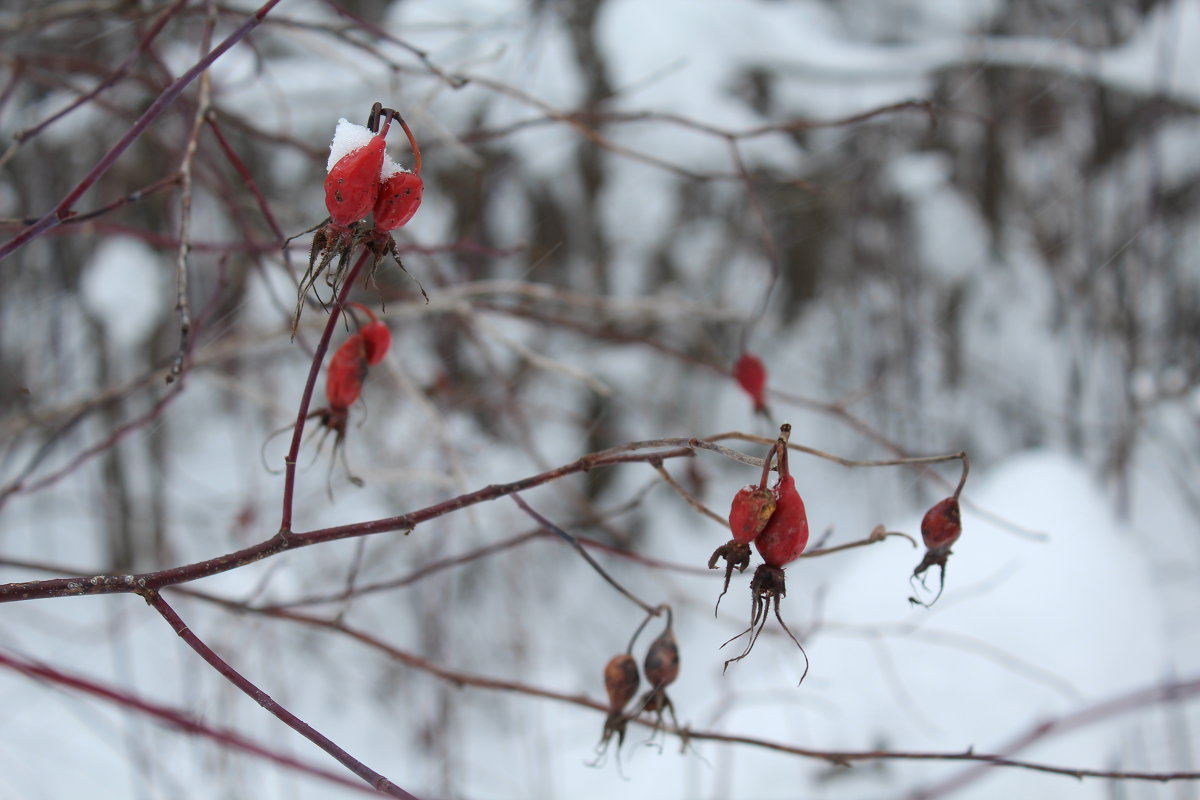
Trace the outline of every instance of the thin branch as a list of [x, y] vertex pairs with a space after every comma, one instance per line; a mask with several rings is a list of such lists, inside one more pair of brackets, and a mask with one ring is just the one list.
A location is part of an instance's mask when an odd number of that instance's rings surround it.
[[408, 800], [416, 800], [416, 798], [356, 759], [314, 728], [289, 711], [242, 675], [219, 656], [198, 637], [158, 592], [149, 592], [144, 595], [147, 603], [157, 611], [186, 643], [224, 678], [280, 720], [329, 754], [378, 792]]
[[[1155, 772], [1088, 769], [1018, 760], [1001, 754], [976, 753], [973, 748], [962, 751], [840, 751], [798, 747], [763, 738], [667, 726], [651, 718], [636, 718], [631, 721], [642, 726], [678, 736], [682, 742], [703, 741], [742, 745], [849, 766], [857, 762], [905, 760], [912, 761], [940, 761], [977, 763], [982, 770], [994, 765], [1073, 777], [1165, 782], [1179, 780], [1200, 780], [1200, 772], [1188, 771]], [[344, 635], [411, 667], [427, 672], [456, 686], [468, 686], [553, 700], [591, 709], [606, 714], [608, 705], [585, 696], [557, 691], [515, 681], [492, 678], [446, 668], [388, 644], [370, 632], [347, 625], [344, 621], [327, 619], [287, 610], [248, 608], [236, 602], [185, 589], [180, 591], [237, 611], [249, 611], [325, 629]], [[1052, 721], [1040, 723], [1019, 739], [1029, 742], [1068, 731], [1149, 705], [1200, 698], [1200, 679], [1199, 675], [1192, 678], [1133, 691]]]
[[299, 451], [317, 379], [333, 333], [358, 275], [370, 256], [370, 250], [364, 247], [343, 282], [339, 293], [330, 310], [329, 317], [316, 347], [297, 413], [292, 439], [285, 461], [285, 471], [282, 512], [279, 531], [287, 536], [291, 532], [295, 481]]
[[707, 507], [675, 480], [661, 463], [653, 465], [666, 484], [691, 506], [695, 510], [716, 522], [723, 527], [729, 526], [728, 520]]
[[[194, 159], [203, 122], [211, 104], [211, 75], [206, 71], [200, 76], [197, 105], [181, 164], [178, 172], [180, 184], [180, 222], [179, 245], [176, 262], [176, 310], [180, 318], [180, 338], [176, 356], [166, 377], [166, 382], [170, 384], [181, 376], [188, 347], [192, 322], [188, 288], [188, 258], [191, 247], [191, 232], [193, 185], [192, 176]], [[205, 22], [202, 47], [206, 50], [210, 47], [214, 12], [210, 4]]]
[[257, 27], [280, 0], [268, 0], [256, 12], [216, 47], [177, 79], [154, 100], [131, 127], [68, 194], [49, 212], [0, 248], [0, 261], [74, 214], [73, 206], [85, 192], [109, 170], [134, 141], [138, 139], [150, 125], [179, 95], [186, 87], [225, 53]]
[[514, 493], [509, 496], [520, 508], [547, 530], [560, 537], [575, 549], [592, 568], [610, 585], [626, 598], [637, 605], [648, 614], [656, 616], [659, 612], [657, 607], [643, 601], [626, 588], [604, 570], [596, 560], [589, 554], [575, 537], [561, 528], [555, 525], [527, 504], [519, 494]]
[[209, 739], [224, 747], [244, 752], [273, 762], [294, 771], [313, 776], [349, 789], [372, 794], [377, 793], [359, 781], [355, 781], [258, 744], [231, 729], [217, 728], [193, 718], [188, 711], [158, 704], [84, 676], [65, 672], [44, 664], [8, 655], [0, 651], [0, 665], [36, 680], [49, 682], [69, 690], [97, 697], [135, 712], [147, 715], [180, 732]]

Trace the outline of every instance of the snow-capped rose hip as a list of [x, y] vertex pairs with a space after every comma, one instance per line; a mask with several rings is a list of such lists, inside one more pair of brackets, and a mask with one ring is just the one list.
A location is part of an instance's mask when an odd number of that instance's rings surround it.
[[[384, 131], [372, 137], [368, 143], [342, 156], [330, 169], [324, 182], [326, 207], [333, 224], [347, 228], [363, 219], [373, 212], [380, 189], [380, 176], [384, 164], [386, 125]], [[339, 124], [349, 124], [344, 118]]]
[[415, 172], [400, 170], [386, 178], [382, 184], [374, 206], [374, 220], [376, 230], [380, 232], [392, 231], [406, 224], [415, 214], [421, 202], [423, 193], [423, 183], [421, 177]]
[[[421, 166], [421, 152], [415, 137], [405, 120], [394, 110], [381, 108], [378, 112], [396, 120], [405, 133], [413, 154], [413, 168], [410, 172], [386, 157], [380, 177], [381, 183], [374, 207], [374, 224], [364, 241], [374, 254], [371, 276], [384, 256], [390, 254], [404, 273], [408, 272], [400, 258], [391, 232], [408, 223], [419, 208], [423, 195], [423, 181], [420, 176]], [[418, 280], [417, 285], [428, 303], [428, 296]]]
[[294, 337], [307, 293], [336, 258], [337, 265], [325, 280], [336, 293], [345, 273], [351, 252], [361, 242], [364, 235], [360, 222], [374, 211], [381, 187], [382, 175], [387, 158], [386, 137], [392, 118], [389, 114], [379, 125], [382, 106], [377, 102], [373, 107], [366, 126], [356, 125], [343, 118], [336, 126], [327, 163], [327, 175], [324, 181], [325, 204], [329, 215], [328, 221], [318, 227], [313, 237], [307, 271], [299, 283], [296, 309], [293, 320]]

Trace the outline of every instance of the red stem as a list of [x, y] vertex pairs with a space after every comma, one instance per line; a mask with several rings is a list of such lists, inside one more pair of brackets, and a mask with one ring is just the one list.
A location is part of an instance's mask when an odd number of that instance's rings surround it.
[[158, 611], [184, 641], [220, 674], [276, 717], [335, 758], [374, 789], [390, 796], [413, 800], [417, 799], [356, 759], [318, 731], [293, 714], [256, 686], [220, 657], [189, 629], [187, 625], [158, 592], [150, 592], [145, 596], [148, 604]]
[[779, 456], [779, 472], [781, 477], [786, 477], [790, 475], [788, 460], [788, 442], [791, 434], [792, 426], [788, 423], [784, 423], [780, 428], [780, 435], [777, 441], [776, 446]]
[[250, 740], [235, 731], [212, 727], [192, 718], [187, 711], [157, 704], [83, 676], [63, 672], [43, 664], [14, 657], [0, 652], [0, 665], [31, 678], [52, 683], [76, 691], [103, 699], [136, 712], [143, 713], [185, 733], [205, 737], [226, 747], [255, 755], [290, 769], [325, 780], [356, 791], [375, 793], [360, 782], [351, 780], [284, 754], [273, 751]]
[[38, 134], [43, 130], [94, 98], [112, 86], [125, 75], [134, 62], [144, 53], [170, 20], [187, 4], [187, 0], [176, 0], [173, 4], [162, 12], [141, 38], [135, 48], [117, 68], [91, 90], [81, 95], [65, 107], [31, 128], [20, 131], [13, 137], [14, 141], [22, 143]]
[[[220, 148], [246, 186], [254, 196], [264, 218], [278, 242], [284, 242], [286, 238], [274, 217], [269, 205], [245, 163], [230, 145], [217, 121], [215, 113], [210, 112], [206, 120]], [[284, 252], [288, 253], [285, 247]]]
[[358, 274], [370, 255], [370, 251], [364, 248], [343, 282], [340, 292], [334, 303], [324, 330], [316, 348], [298, 411], [291, 444], [285, 459], [285, 482], [283, 496], [283, 507], [279, 531], [283, 534], [290, 534], [293, 515], [293, 506], [297, 461], [305, 424], [308, 417], [312, 397], [323, 360], [337, 322]]
[[666, 459], [695, 456], [693, 446], [682, 446], [674, 449], [642, 453], [602, 451], [590, 454], [566, 465], [507, 484], [491, 485], [408, 514], [301, 533], [280, 532], [269, 539], [239, 550], [194, 563], [138, 575], [91, 575], [27, 582], [0, 584], [0, 603], [44, 598], [136, 592], [143, 593], [229, 571], [278, 554], [286, 550], [354, 537], [403, 530], [411, 530], [421, 523], [479, 503], [492, 500], [556, 480], [567, 475], [622, 463], [656, 463]]

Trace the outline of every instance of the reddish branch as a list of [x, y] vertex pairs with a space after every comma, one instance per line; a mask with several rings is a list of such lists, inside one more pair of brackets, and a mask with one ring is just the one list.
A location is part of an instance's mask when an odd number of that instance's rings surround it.
[[227, 51], [247, 36], [281, 0], [268, 0], [246, 21], [163, 91], [129, 129], [63, 199], [49, 212], [0, 248], [0, 261], [74, 214], [73, 206], [116, 162], [150, 125], [180, 94], [193, 81]]
[[181, 732], [210, 739], [222, 746], [257, 756], [298, 772], [314, 776], [350, 789], [375, 794], [373, 790], [359, 782], [353, 781], [290, 756], [276, 752], [254, 742], [231, 730], [213, 727], [191, 717], [187, 711], [154, 703], [119, 689], [107, 686], [84, 676], [64, 672], [49, 666], [0, 652], [0, 665], [36, 680], [49, 682], [65, 689], [93, 696], [145, 715]]
[[417, 800], [414, 796], [395, 785], [388, 779], [360, 762], [328, 738], [286, 709], [242, 675], [204, 643], [186, 624], [170, 605], [156, 592], [145, 593], [146, 600], [170, 624], [173, 629], [194, 651], [227, 680], [280, 720], [328, 753], [378, 792], [408, 800]]
[[298, 455], [317, 379], [330, 341], [350, 292], [360, 271], [371, 255], [370, 249], [363, 248], [358, 258], [349, 272], [330, 311], [329, 316], [315, 351], [299, 406], [291, 443], [285, 459], [285, 480], [283, 494], [283, 504], [279, 531], [282, 536], [291, 536], [295, 480]]
[[[1040, 723], [1002, 749], [1000, 754], [977, 753], [971, 748], [961, 752], [873, 750], [869, 751], [840, 751], [798, 747], [762, 738], [663, 726], [652, 719], [636, 719], [637, 724], [675, 734], [683, 741], [708, 741], [751, 746], [787, 754], [822, 760], [847, 768], [856, 763], [885, 760], [959, 761], [975, 763], [980, 771], [996, 765], [1074, 777], [1152, 781], [1200, 780], [1200, 771], [1161, 772], [1106, 770], [1060, 766], [1015, 759], [1011, 755], [1035, 742], [1147, 706], [1200, 697], [1200, 677], [1136, 690], [1062, 717]], [[236, 611], [249, 611], [337, 632], [380, 652], [399, 662], [431, 674], [454, 685], [515, 693], [563, 702], [607, 713], [608, 705], [585, 696], [552, 690], [515, 681], [499, 679], [448, 669], [388, 644], [370, 632], [347, 625], [344, 621], [319, 617], [282, 609], [256, 609], [191, 590], [185, 590], [189, 595], [214, 602]]]
[[[890, 760], [958, 761], [979, 765], [971, 771], [951, 780], [967, 783], [988, 767], [1001, 766], [1074, 777], [1165, 782], [1179, 780], [1200, 780], [1200, 772], [1190, 771], [1162, 772], [1103, 770], [1060, 766], [1020, 760], [1010, 756], [1035, 742], [1150, 705], [1186, 700], [1200, 696], [1200, 676], [1186, 680], [1136, 690], [1060, 718], [1041, 722], [1003, 747], [1000, 754], [979, 753], [970, 748], [960, 752], [916, 751], [840, 751], [798, 747], [762, 738], [683, 728], [657, 727], [677, 736], [683, 741], [709, 741], [750, 746], [787, 754], [826, 761], [836, 765], [849, 767], [856, 763]], [[403, 664], [428, 673], [457, 687], [467, 686], [552, 700], [607, 713], [607, 705], [583, 695], [558, 691], [516, 681], [495, 678], [449, 669], [385, 642], [369, 631], [352, 627], [340, 619], [331, 619], [277, 607], [255, 607], [192, 589], [179, 589], [189, 596], [239, 612], [250, 612], [329, 630], [353, 639]], [[650, 728], [656, 728], [654, 720], [635, 719], [635, 723]], [[47, 565], [7, 563], [39, 569], [53, 569]], [[928, 791], [943, 795], [946, 785], [940, 785]]]
[[[269, 539], [243, 549], [198, 562], [159, 571], [132, 575], [106, 575], [84, 576], [0, 585], [0, 603], [56, 597], [125, 593], [145, 593], [229, 571], [291, 549], [358, 536], [413, 529], [419, 524], [482, 502], [493, 500], [556, 480], [568, 475], [622, 463], [655, 462], [660, 460], [693, 456], [697, 441], [685, 439], [635, 443], [590, 454], [568, 464], [511, 483], [494, 484], [408, 514], [302, 533], [279, 533]], [[678, 443], [683, 446], [643, 453], [629, 451], [647, 447], [660, 447], [662, 442]]]

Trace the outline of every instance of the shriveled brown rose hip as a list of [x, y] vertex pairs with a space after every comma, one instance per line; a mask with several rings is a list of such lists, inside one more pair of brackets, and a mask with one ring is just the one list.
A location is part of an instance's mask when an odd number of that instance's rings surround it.
[[636, 694], [640, 680], [636, 661], [633, 656], [627, 653], [622, 653], [612, 658], [606, 665], [604, 669], [604, 677], [605, 687], [608, 694], [610, 711], [620, 712]]

